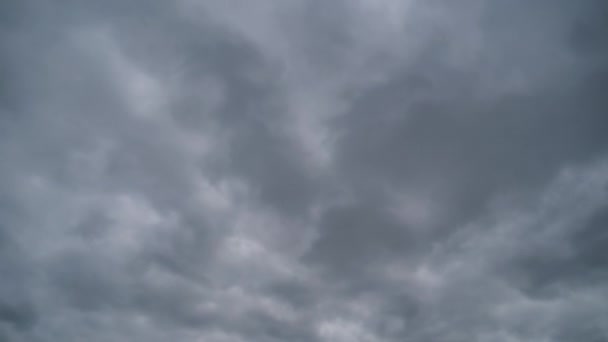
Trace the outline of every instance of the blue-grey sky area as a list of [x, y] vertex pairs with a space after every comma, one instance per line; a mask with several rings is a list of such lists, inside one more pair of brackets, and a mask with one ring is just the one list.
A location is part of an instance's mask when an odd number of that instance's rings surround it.
[[608, 2], [603, 0], [69, 0], [0, 0], [0, 342], [284, 342], [608, 342]]

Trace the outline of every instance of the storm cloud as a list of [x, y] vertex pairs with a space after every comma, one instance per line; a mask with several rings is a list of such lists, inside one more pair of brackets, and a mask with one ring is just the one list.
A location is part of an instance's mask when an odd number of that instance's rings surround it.
[[237, 342], [242, 341], [415, 342], [438, 341], [608, 341], [608, 4], [601, 0], [460, 0], [137, 0], [77, 1], [7, 0], [0, 5], [0, 342], [173, 341]]

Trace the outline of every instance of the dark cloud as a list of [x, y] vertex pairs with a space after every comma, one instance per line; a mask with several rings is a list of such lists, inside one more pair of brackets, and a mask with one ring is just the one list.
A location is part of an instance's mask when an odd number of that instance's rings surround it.
[[0, 341], [286, 341], [608, 341], [607, 209], [608, 189], [608, 102], [608, 8], [604, 1], [522, 1], [468, 0], [463, 2], [404, 0], [316, 1], [69, 1], [59, 4], [30, 0], [0, 2], [0, 229]]

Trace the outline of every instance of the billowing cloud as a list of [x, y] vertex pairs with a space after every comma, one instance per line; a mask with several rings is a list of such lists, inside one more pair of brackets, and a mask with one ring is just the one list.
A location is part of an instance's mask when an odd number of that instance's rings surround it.
[[61, 3], [26, 0], [0, 3], [0, 319], [0, 341], [31, 342], [62, 341], [362, 341], [608, 341], [608, 175], [608, 44], [607, 7], [602, 1], [394, 0], [290, 0], [68, 1]]

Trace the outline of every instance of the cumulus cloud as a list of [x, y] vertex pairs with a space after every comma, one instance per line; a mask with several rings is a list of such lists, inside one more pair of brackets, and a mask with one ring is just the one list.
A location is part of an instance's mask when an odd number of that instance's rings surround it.
[[608, 101], [607, 7], [602, 1], [392, 0], [290, 0], [68, 1], [58, 4], [35, 0], [0, 3], [0, 321], [0, 341], [305, 341], [608, 341], [608, 226]]

